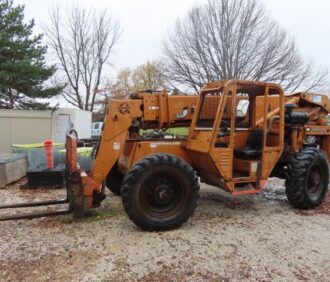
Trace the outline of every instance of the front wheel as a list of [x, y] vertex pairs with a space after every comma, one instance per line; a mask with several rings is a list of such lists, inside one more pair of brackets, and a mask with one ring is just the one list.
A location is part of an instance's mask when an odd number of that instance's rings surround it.
[[125, 177], [122, 188], [122, 197], [123, 205], [127, 214], [134, 223], [145, 230], [151, 231], [170, 230], [178, 227], [186, 221], [193, 213], [196, 207], [199, 196], [199, 186], [198, 179], [192, 167], [183, 160], [171, 155], [165, 154], [158, 154], [149, 156], [135, 164], [129, 173]]
[[329, 181], [329, 167], [327, 159], [323, 151], [313, 148], [307, 148], [294, 155], [288, 167], [288, 175], [286, 181], [286, 191], [287, 197], [290, 203], [297, 208], [306, 209], [314, 208], [320, 205], [323, 201], [327, 193]]

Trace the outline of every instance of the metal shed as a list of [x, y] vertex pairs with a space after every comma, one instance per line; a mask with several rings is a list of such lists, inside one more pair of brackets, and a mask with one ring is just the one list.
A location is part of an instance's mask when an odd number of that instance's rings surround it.
[[16, 144], [37, 143], [52, 137], [52, 111], [43, 111], [21, 110], [10, 110], [0, 109], [0, 153], [6, 153], [11, 152], [11, 145]]

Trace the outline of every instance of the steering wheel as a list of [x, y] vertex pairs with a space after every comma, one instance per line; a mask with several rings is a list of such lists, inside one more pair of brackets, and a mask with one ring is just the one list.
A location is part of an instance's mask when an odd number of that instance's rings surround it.
[[229, 122], [225, 120], [221, 120], [220, 127], [220, 128], [223, 127], [230, 127], [230, 122]]
[[227, 128], [231, 125], [230, 124], [228, 121], [222, 120], [220, 126], [220, 132], [218, 133], [218, 137], [222, 137], [229, 136], [230, 134], [230, 130]]
[[219, 134], [218, 132], [218, 137], [221, 137], [230, 136], [230, 130], [227, 130], [229, 129], [225, 127], [221, 127], [220, 130]]

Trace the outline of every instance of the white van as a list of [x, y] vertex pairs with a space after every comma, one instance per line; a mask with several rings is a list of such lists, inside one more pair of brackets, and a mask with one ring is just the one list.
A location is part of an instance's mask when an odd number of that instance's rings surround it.
[[100, 136], [102, 130], [103, 124], [103, 122], [95, 122], [93, 123], [92, 124], [91, 133], [92, 137], [96, 137]]

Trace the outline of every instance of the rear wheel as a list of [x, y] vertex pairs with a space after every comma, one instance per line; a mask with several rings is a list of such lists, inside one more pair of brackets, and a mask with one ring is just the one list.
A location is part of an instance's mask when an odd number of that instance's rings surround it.
[[143, 229], [151, 231], [168, 230], [176, 228], [186, 221], [193, 213], [196, 207], [199, 196], [199, 186], [198, 179], [192, 167], [184, 161], [174, 156], [166, 154], [158, 154], [147, 157], [136, 164], [127, 175], [124, 180], [122, 188], [122, 199], [125, 210], [132, 221], [137, 225]]
[[297, 208], [306, 209], [314, 208], [320, 205], [323, 201], [328, 190], [329, 176], [329, 168], [327, 158], [323, 152], [315, 148], [307, 148], [294, 155], [291, 162], [288, 166], [288, 174], [286, 182], [286, 193], [290, 203]]

